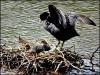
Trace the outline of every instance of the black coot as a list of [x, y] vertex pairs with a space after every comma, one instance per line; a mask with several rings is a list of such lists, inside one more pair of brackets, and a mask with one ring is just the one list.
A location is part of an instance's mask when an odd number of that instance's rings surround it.
[[45, 25], [46, 24], [44, 28], [50, 33], [59, 41], [56, 47], [60, 44], [60, 41], [64, 41], [63, 42], [61, 46], [62, 49], [64, 42], [76, 36], [80, 36], [79, 35], [75, 29], [75, 22], [78, 20], [83, 23], [96, 26], [96, 25], [92, 20], [87, 17], [83, 15], [77, 14], [73, 12], [68, 13], [64, 14], [61, 10], [57, 9], [54, 5], [50, 5], [48, 6], [49, 12], [44, 12], [41, 14], [40, 15], [40, 19], [43, 21], [45, 21]]

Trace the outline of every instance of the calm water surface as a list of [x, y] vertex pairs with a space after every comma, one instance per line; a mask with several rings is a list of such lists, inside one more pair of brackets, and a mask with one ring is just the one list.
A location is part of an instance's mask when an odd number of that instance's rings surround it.
[[94, 26], [83, 24], [79, 24], [81, 23], [77, 22], [76, 27], [77, 31], [80, 35], [80, 37], [75, 37], [67, 41], [64, 46], [67, 47], [71, 47], [69, 46], [75, 45], [77, 51], [81, 53], [88, 51], [92, 52], [98, 47], [99, 41], [99, 5], [98, 7], [99, 2], [97, 1], [91, 0], [93, 1], [40, 1], [42, 2], [36, 1], [2, 1], [1, 4], [1, 43], [6, 43], [11, 46], [14, 46], [17, 41], [17, 38], [14, 36], [19, 36], [19, 35], [24, 38], [30, 42], [31, 42], [38, 39], [46, 39], [52, 43], [54, 44], [58, 44], [57, 43], [56, 39], [45, 30], [44, 31], [43, 25], [44, 24], [40, 21], [39, 16], [41, 13], [48, 10], [47, 6], [50, 4], [52, 4], [54, 5], [66, 13], [66, 12], [70, 11], [75, 12], [86, 15], [87, 16], [91, 18], [97, 25], [98, 26]]

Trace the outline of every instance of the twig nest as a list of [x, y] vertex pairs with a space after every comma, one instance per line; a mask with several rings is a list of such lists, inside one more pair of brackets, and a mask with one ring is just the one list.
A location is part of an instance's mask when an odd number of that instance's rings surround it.
[[[21, 46], [25, 47], [25, 48], [22, 49], [22, 51], [18, 49], [18, 52], [16, 48], [16, 51], [10, 52], [10, 49], [8, 50], [5, 49], [3, 50], [1, 58], [2, 58], [2, 63], [8, 67], [10, 69], [17, 69], [17, 74], [21, 74], [23, 73], [25, 75], [29, 75], [27, 74], [34, 75], [59, 75], [69, 71], [74, 68], [79, 70], [79, 69], [82, 64], [82, 59], [79, 54], [78, 54], [75, 52], [73, 52], [69, 49], [65, 49], [59, 50], [61, 49], [56, 49], [53, 51], [51, 46], [44, 40], [40, 40], [35, 43], [33, 47], [33, 49], [30, 45], [30, 49], [26, 51], [26, 47], [27, 44], [29, 45], [26, 41], [20, 38], [20, 40]], [[11, 49], [12, 51], [12, 48]]]

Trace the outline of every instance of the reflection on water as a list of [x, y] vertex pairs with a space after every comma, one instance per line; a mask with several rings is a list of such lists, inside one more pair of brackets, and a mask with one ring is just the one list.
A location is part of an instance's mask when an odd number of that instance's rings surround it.
[[30, 41], [43, 38], [48, 40], [54, 43], [55, 44], [57, 43], [56, 39], [46, 31], [45, 31], [43, 27], [43, 23], [40, 21], [39, 16], [42, 12], [47, 11], [48, 8], [46, 7], [50, 4], [53, 4], [66, 13], [66, 12], [71, 11], [75, 11], [75, 12], [83, 14], [89, 17], [96, 22], [97, 26], [96, 27], [88, 25], [80, 25], [80, 23], [77, 23], [76, 28], [78, 32], [80, 35], [80, 37], [76, 37], [69, 40], [65, 43], [65, 47], [69, 47], [75, 44], [76, 50], [80, 50], [78, 51], [82, 52], [82, 50], [86, 51], [88, 50], [93, 52], [93, 50], [95, 50], [98, 45], [99, 37], [99, 14], [98, 9], [99, 11], [99, 5], [98, 7], [99, 2], [97, 1], [40, 1], [42, 2], [34, 1], [2, 1], [1, 4], [1, 35], [2, 43], [4, 43], [6, 42], [7, 44], [12, 45], [17, 41], [15, 37], [15, 36], [19, 36], [19, 35]]

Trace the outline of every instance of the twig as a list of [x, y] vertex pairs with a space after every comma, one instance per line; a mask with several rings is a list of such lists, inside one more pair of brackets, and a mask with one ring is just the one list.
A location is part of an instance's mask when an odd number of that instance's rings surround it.
[[30, 62], [30, 61], [26, 56], [24, 52], [22, 52], [23, 55], [28, 62]]
[[92, 54], [90, 58], [90, 62], [92, 65], [92, 70], [94, 65], [93, 62], [93, 58], [95, 53], [99, 50], [100, 50], [100, 45]]
[[55, 71], [56, 72], [57, 72], [59, 68], [63, 61], [61, 61], [58, 65]]

